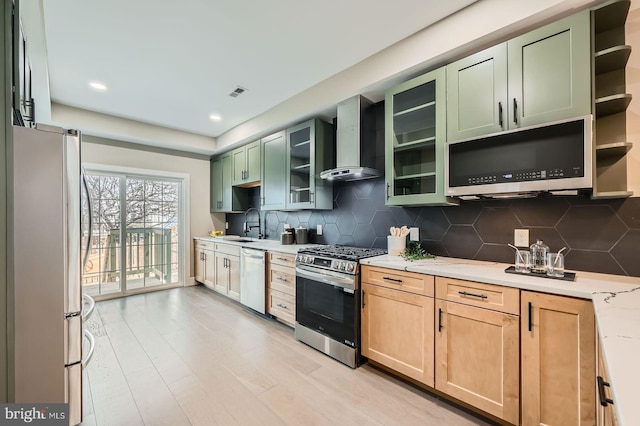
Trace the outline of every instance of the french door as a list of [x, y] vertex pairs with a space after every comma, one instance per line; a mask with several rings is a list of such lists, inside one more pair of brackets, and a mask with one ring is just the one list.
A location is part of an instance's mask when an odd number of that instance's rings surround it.
[[[89, 254], [83, 277], [83, 291], [94, 296], [110, 296], [135, 293], [149, 289], [178, 285], [183, 275], [182, 253], [183, 213], [182, 199], [183, 183], [181, 179], [102, 172], [89, 170], [86, 174], [88, 191], [91, 197], [92, 224]], [[85, 214], [88, 207], [89, 203], [85, 203]], [[88, 228], [85, 237], [89, 238]]]

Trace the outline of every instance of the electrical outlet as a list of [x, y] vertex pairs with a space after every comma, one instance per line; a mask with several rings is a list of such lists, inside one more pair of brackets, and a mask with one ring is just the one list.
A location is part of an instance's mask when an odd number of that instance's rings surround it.
[[527, 229], [515, 229], [514, 232], [514, 245], [517, 247], [529, 247], [529, 230]]
[[225, 229], [228, 230], [229, 229], [229, 225], [228, 222], [225, 222]]
[[322, 234], [323, 229], [321, 224], [318, 224], [316, 230], [316, 235], [321, 236]]
[[419, 241], [419, 228], [417, 227], [411, 227], [410, 230], [410, 241]]

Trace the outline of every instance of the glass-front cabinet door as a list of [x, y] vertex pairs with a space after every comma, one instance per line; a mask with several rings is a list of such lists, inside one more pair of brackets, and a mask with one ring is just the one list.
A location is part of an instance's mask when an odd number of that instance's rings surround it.
[[386, 132], [385, 142], [386, 146], [385, 167], [386, 191], [386, 205], [443, 205], [458, 204], [445, 196], [444, 179], [444, 153], [446, 138], [446, 92], [445, 69], [441, 68], [413, 79], [391, 89], [386, 93], [385, 108]]
[[287, 171], [286, 182], [287, 190], [286, 209], [292, 210], [307, 209], [331, 209], [333, 205], [333, 193], [331, 183], [320, 179], [319, 174], [324, 170], [333, 167], [333, 148], [332, 125], [316, 118], [287, 129]]

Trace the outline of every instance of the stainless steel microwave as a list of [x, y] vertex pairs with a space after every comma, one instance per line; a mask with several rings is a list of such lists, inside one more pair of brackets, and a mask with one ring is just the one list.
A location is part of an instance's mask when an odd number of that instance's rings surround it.
[[476, 138], [447, 143], [445, 153], [445, 174], [446, 196], [458, 196], [513, 194], [552, 191], [584, 189], [592, 188], [592, 151], [593, 119], [592, 115], [567, 120], [497, 133]]

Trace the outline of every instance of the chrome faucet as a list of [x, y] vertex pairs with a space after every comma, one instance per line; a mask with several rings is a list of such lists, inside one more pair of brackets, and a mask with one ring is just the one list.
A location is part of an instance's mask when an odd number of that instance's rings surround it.
[[[260, 211], [253, 207], [251, 207], [245, 211], [245, 215], [244, 228], [243, 230], [246, 237], [251, 229], [258, 228], [258, 239], [262, 239], [264, 236], [262, 232], [260, 213]], [[258, 221], [247, 221], [248, 212], [255, 211], [258, 217]], [[250, 225], [251, 222], [253, 225]]]

